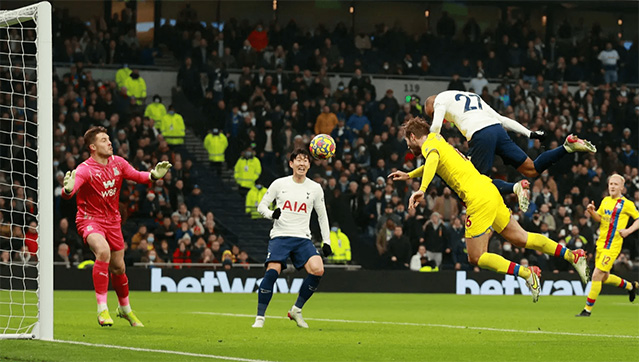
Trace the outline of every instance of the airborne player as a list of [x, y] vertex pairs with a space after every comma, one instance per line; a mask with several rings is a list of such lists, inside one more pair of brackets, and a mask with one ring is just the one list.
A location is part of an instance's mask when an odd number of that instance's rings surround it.
[[416, 155], [424, 155], [425, 165], [408, 173], [397, 170], [388, 176], [395, 180], [405, 180], [416, 177], [422, 177], [421, 188], [410, 196], [408, 208], [413, 210], [419, 202], [435, 174], [439, 175], [461, 198], [467, 204], [467, 214], [465, 235], [469, 261], [471, 264], [500, 273], [523, 277], [532, 293], [533, 301], [537, 302], [541, 288], [539, 283], [540, 269], [535, 266], [526, 267], [509, 261], [498, 254], [488, 252], [488, 242], [492, 229], [517, 247], [523, 247], [563, 258], [574, 266], [581, 278], [583, 283], [587, 283], [588, 273], [585, 253], [582, 249], [571, 251], [540, 234], [526, 232], [510, 214], [497, 189], [488, 177], [481, 175], [469, 160], [444, 140], [440, 134], [430, 133], [430, 127], [422, 118], [411, 118], [403, 124], [402, 128], [409, 150]]

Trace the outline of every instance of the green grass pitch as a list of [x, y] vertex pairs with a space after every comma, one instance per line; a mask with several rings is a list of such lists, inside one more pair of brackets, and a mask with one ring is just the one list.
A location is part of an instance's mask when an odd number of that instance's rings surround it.
[[[574, 318], [583, 306], [586, 298], [542, 296], [537, 304], [533, 304], [529, 296], [466, 296], [435, 294], [350, 294], [316, 293], [304, 309], [304, 315], [311, 328], [307, 330], [300, 329], [285, 317], [296, 295], [275, 294], [268, 310], [265, 328], [252, 329], [257, 299], [256, 294], [189, 294], [133, 292], [131, 296], [132, 305], [146, 328], [131, 328], [125, 320], [115, 318], [116, 295], [110, 291], [109, 302], [115, 323], [111, 328], [99, 327], [96, 321], [94, 292], [56, 291], [55, 296], [55, 339], [62, 342], [47, 342], [35, 340], [0, 340], [0, 361], [201, 361], [220, 360], [245, 361], [560, 361], [637, 361], [639, 357], [639, 303], [630, 304], [625, 296], [600, 295], [591, 318]], [[5, 327], [8, 321], [0, 319], [0, 327]]]

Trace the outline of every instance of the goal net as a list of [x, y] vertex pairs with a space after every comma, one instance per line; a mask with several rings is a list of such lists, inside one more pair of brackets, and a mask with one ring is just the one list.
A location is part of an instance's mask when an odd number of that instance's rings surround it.
[[51, 6], [47, 1], [15, 10], [0, 11], [0, 338], [30, 338], [53, 339], [53, 227], [52, 104], [52, 45]]

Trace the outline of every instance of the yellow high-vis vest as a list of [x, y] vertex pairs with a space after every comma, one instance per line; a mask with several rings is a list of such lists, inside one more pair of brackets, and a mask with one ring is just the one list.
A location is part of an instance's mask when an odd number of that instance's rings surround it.
[[209, 161], [216, 162], [225, 162], [225, 151], [228, 146], [228, 141], [226, 136], [222, 132], [217, 135], [210, 133], [204, 138], [204, 148], [208, 151], [209, 157]]

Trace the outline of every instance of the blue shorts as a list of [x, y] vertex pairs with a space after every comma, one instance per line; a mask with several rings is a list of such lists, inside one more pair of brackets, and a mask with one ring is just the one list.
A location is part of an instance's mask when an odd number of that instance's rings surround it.
[[271, 262], [278, 262], [282, 264], [282, 269], [286, 269], [287, 265], [286, 262], [289, 256], [291, 259], [295, 268], [299, 270], [303, 268], [307, 261], [314, 255], [320, 255], [310, 239], [295, 237], [275, 237], [270, 240], [268, 246], [268, 252], [265, 265]]
[[484, 175], [489, 176], [494, 162], [494, 156], [498, 155], [503, 159], [504, 163], [517, 168], [523, 164], [528, 157], [526, 153], [516, 144], [512, 140], [504, 129], [500, 124], [495, 124], [482, 129], [474, 133], [469, 143], [469, 156], [472, 163], [479, 172]]

